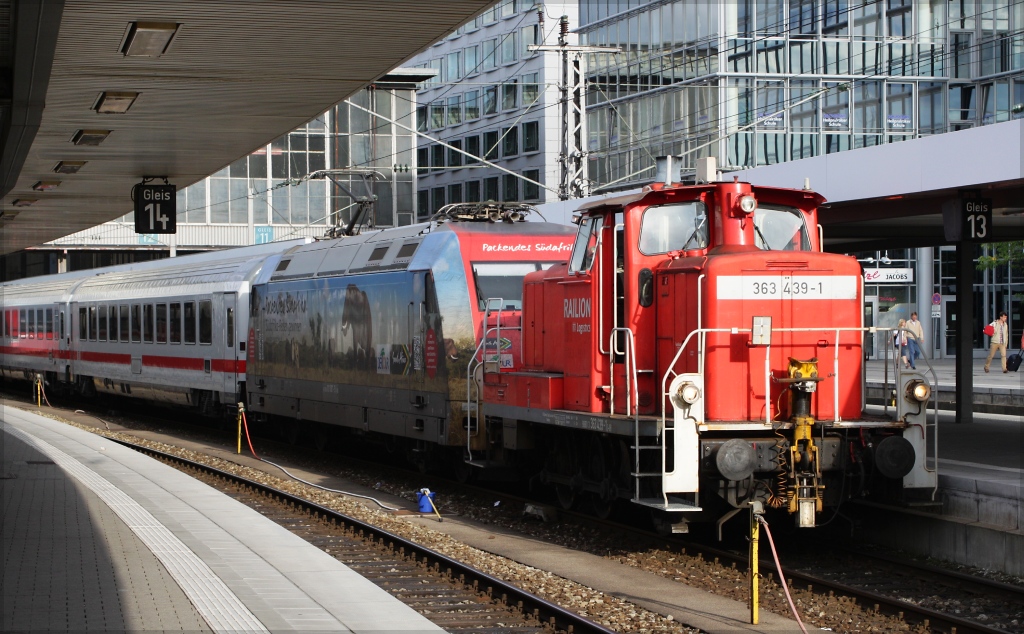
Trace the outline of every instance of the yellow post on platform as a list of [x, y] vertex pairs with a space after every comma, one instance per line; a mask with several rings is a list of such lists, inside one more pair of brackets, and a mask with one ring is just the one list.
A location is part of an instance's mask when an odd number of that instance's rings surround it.
[[759, 605], [758, 582], [759, 574], [758, 565], [759, 557], [758, 553], [759, 525], [754, 507], [751, 507], [750, 518], [750, 559], [751, 587], [751, 624], [757, 625], [759, 621]]
[[242, 413], [240, 409], [237, 419], [238, 428], [237, 431], [237, 449], [236, 453], [240, 455], [241, 453], [242, 427]]

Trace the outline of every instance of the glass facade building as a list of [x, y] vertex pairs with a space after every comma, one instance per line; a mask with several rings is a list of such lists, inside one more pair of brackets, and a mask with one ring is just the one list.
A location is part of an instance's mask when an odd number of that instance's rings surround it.
[[[577, 2], [544, 3], [543, 18], [532, 0], [503, 0], [411, 60], [408, 65], [437, 71], [434, 81], [424, 84], [418, 95], [417, 130], [427, 136], [419, 138], [417, 163], [419, 167], [418, 206], [424, 219], [448, 203], [494, 201], [541, 203], [555, 199], [559, 175], [560, 123], [558, 113], [560, 62], [557, 54], [529, 51], [528, 46], [557, 42], [558, 18], [564, 14], [576, 25]], [[508, 171], [498, 169], [476, 159], [480, 157]]]
[[598, 185], [633, 186], [651, 178], [655, 155], [684, 155], [690, 170], [700, 156], [715, 156], [722, 170], [736, 170], [946, 132], [1024, 117], [1024, 5], [1003, 0], [887, 0], [864, 2], [841, 0], [652, 0], [580, 0], [580, 44], [619, 47], [620, 54], [591, 54], [588, 59], [588, 117], [590, 177]]

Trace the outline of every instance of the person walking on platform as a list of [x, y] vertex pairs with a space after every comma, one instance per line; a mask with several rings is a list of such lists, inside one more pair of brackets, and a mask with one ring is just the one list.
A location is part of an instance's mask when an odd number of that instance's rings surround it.
[[1007, 312], [1001, 311], [998, 319], [990, 324], [994, 330], [991, 336], [990, 350], [984, 366], [984, 370], [987, 374], [990, 370], [990, 364], [997, 350], [1001, 353], [1002, 372], [1007, 373], [1007, 365], [1006, 348], [1008, 341]]
[[905, 326], [911, 331], [912, 336], [908, 338], [908, 356], [911, 368], [916, 369], [916, 359], [922, 357], [921, 346], [924, 341], [923, 327], [918, 318], [917, 312], [912, 312], [911, 317]]
[[907, 369], [911, 367], [908, 357], [908, 337], [906, 332], [902, 329], [906, 328], [907, 324], [906, 320], [900, 319], [897, 325], [897, 329], [894, 333], [893, 338], [894, 347], [898, 352], [901, 358], [904, 368]]

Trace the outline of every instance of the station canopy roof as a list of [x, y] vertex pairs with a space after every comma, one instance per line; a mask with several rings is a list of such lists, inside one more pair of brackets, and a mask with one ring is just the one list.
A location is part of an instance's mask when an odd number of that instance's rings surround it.
[[320, 0], [259, 1], [201, 0], [0, 0], [0, 233], [0, 255], [21, 250], [112, 220], [132, 210], [131, 189], [146, 176], [165, 177], [180, 188], [198, 181], [308, 121], [378, 79], [493, 4], [493, 0], [406, 0], [325, 2]]

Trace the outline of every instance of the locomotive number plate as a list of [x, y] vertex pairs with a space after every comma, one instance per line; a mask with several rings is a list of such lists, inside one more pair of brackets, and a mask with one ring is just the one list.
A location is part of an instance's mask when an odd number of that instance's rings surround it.
[[858, 278], [853, 276], [807, 276], [777, 275], [749, 275], [745, 276], [722, 276], [718, 278], [717, 289], [717, 299], [724, 300], [786, 299], [791, 300], [852, 300], [857, 298]]

